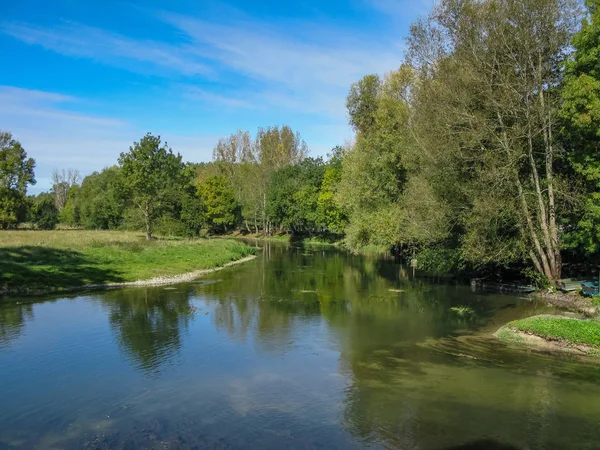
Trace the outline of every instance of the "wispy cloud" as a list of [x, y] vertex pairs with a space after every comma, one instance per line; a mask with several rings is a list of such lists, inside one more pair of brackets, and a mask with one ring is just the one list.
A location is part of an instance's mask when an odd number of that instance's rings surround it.
[[[165, 122], [172, 124], [178, 114], [216, 114], [210, 123], [226, 124], [235, 116], [232, 132], [239, 126], [251, 128], [269, 123], [255, 123], [255, 116], [278, 123], [282, 120], [295, 119], [303, 125], [302, 132], [314, 150], [321, 153], [352, 135], [346, 121], [345, 100], [350, 84], [369, 73], [384, 73], [400, 65], [404, 49], [403, 36], [410, 21], [418, 14], [426, 13], [434, 0], [355, 0], [355, 4], [366, 6], [376, 15], [396, 17], [386, 30], [340, 24], [334, 17], [313, 20], [309, 18], [266, 21], [252, 17], [239, 10], [200, 17], [161, 11], [149, 12], [161, 32], [156, 34], [150, 29], [145, 39], [112, 30], [66, 21], [52, 27], [13, 21], [0, 22], [0, 32], [22, 42], [73, 58], [89, 60], [132, 73], [155, 76], [143, 84], [154, 94], [144, 98], [143, 120], [150, 120], [171, 146], [191, 161], [207, 161], [217, 137], [212, 129], [195, 129], [185, 136], [185, 125], [175, 124], [179, 132], [170, 134]], [[55, 167], [73, 166], [86, 173], [116, 162], [117, 155], [146, 132], [137, 123], [135, 99], [125, 99], [129, 120], [117, 119], [119, 104], [112, 98], [110, 117], [80, 112], [93, 110], [85, 100], [61, 94], [0, 86], [0, 124], [15, 133], [38, 162], [40, 180]], [[237, 125], [241, 117], [246, 125]], [[170, 120], [164, 120], [166, 110]]]
[[179, 87], [186, 97], [193, 100], [197, 100], [202, 102], [209, 106], [212, 105], [216, 108], [226, 107], [248, 109], [258, 109], [260, 105], [254, 102], [243, 98], [242, 94], [237, 93], [231, 93], [228, 95], [222, 95], [191, 85], [181, 85]]
[[[85, 174], [116, 164], [120, 152], [127, 150], [134, 140], [138, 140], [147, 130], [140, 130], [125, 121], [86, 114], [64, 109], [66, 106], [85, 105], [86, 100], [60, 94], [5, 86], [0, 86], [0, 123], [3, 131], [10, 131], [23, 145], [29, 156], [34, 158], [37, 164], [36, 171], [38, 184], [33, 191], [38, 192], [50, 188], [50, 175], [53, 168], [75, 167]], [[165, 133], [162, 137], [188, 161], [206, 161], [210, 159], [212, 147], [216, 141], [216, 136], [204, 136], [182, 135]]]
[[388, 71], [398, 65], [404, 47], [395, 43], [381, 43], [345, 30], [317, 29], [313, 26], [298, 26], [295, 35], [279, 28], [253, 20], [239, 21], [229, 24], [216, 24], [176, 14], [165, 14], [161, 17], [190, 38], [188, 50], [191, 54], [218, 62], [222, 72], [233, 72], [244, 76], [261, 86], [258, 91], [263, 103], [291, 108], [299, 108], [299, 112], [322, 113], [339, 117], [345, 114], [343, 104], [349, 85], [367, 73]]
[[[51, 29], [29, 24], [5, 22], [0, 27], [4, 33], [32, 45], [38, 45], [61, 54], [89, 59], [134, 71], [168, 75], [176, 74], [186, 77], [191, 85], [208, 78], [215, 82], [215, 90], [203, 90], [195, 92], [209, 102], [216, 102], [231, 106], [247, 107], [256, 103], [254, 98], [259, 92], [262, 104], [282, 108], [301, 108], [301, 112], [307, 112], [342, 118], [345, 114], [343, 104], [349, 85], [367, 73], [388, 71], [399, 64], [403, 49], [402, 42], [385, 41], [366, 35], [357, 35], [356, 31], [309, 23], [297, 23], [293, 33], [284, 27], [261, 22], [251, 18], [216, 23], [174, 13], [159, 13], [158, 19], [172, 26], [178, 41], [138, 40], [105, 30], [68, 22]], [[240, 96], [240, 84], [250, 83], [252, 87]]]
[[[55, 121], [57, 125], [68, 122], [72, 125], [74, 123], [101, 126], [119, 127], [125, 124], [123, 121], [110, 118], [97, 117], [89, 115], [84, 115], [57, 108], [57, 105], [77, 103], [79, 100], [74, 97], [61, 94], [32, 90], [23, 89], [11, 86], [0, 86], [0, 102], [3, 106], [0, 110], [0, 117], [4, 117], [4, 121], [13, 121], [18, 118], [26, 119], [33, 124], [37, 120]], [[52, 129], [56, 130], [56, 126]]]
[[86, 58], [145, 74], [150, 66], [164, 74], [172, 71], [186, 75], [210, 74], [212, 72], [209, 67], [189, 56], [185, 49], [167, 43], [148, 40], [137, 40], [115, 33], [96, 28], [74, 23], [65, 23], [58, 27], [50, 29], [23, 23], [5, 22], [0, 25], [1, 30], [6, 34], [29, 44], [35, 44], [64, 55]]

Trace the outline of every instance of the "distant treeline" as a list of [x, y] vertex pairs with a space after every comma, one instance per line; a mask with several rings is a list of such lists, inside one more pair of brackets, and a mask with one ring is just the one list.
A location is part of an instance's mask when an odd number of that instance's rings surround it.
[[[52, 191], [27, 198], [23, 190], [13, 189], [19, 205], [6, 205], [4, 219], [0, 223], [3, 228], [15, 227], [22, 222], [29, 222], [38, 228], [48, 229], [60, 224], [88, 229], [138, 229], [146, 231], [148, 238], [155, 232], [165, 235], [198, 236], [203, 231], [214, 234], [223, 234], [235, 230], [258, 234], [289, 233], [312, 233], [343, 234], [347, 219], [334, 200], [334, 190], [341, 176], [341, 149], [334, 149], [328, 160], [307, 157], [308, 149], [300, 135], [287, 126], [258, 129], [255, 138], [248, 132], [240, 132], [219, 141], [214, 151], [214, 161], [209, 163], [183, 163], [180, 155], [173, 152], [159, 137], [148, 134], [119, 157], [118, 164], [93, 173], [82, 180], [76, 170], [54, 170]], [[12, 147], [14, 153], [22, 147], [5, 132], [6, 152]], [[33, 181], [33, 161], [28, 159], [32, 171], [19, 175], [22, 180]], [[21, 159], [26, 160], [24, 152]]]
[[[414, 23], [408, 36], [406, 56], [397, 69], [383, 76], [368, 75], [351, 86], [347, 101], [348, 118], [357, 135], [351, 144], [333, 149], [327, 159], [308, 157], [308, 147], [299, 134], [286, 126], [261, 129], [254, 135], [241, 131], [218, 141], [211, 163], [186, 164], [155, 136], [147, 135], [119, 158], [118, 164], [78, 181], [69, 180], [69, 173], [59, 172], [52, 192], [27, 201], [24, 196], [26, 185], [33, 180], [33, 163], [23, 154], [19, 164], [20, 177], [3, 176], [0, 225], [10, 227], [25, 219], [48, 227], [57, 221], [87, 228], [137, 228], [171, 234], [196, 235], [205, 229], [212, 233], [224, 233], [235, 229], [253, 233], [327, 233], [345, 236], [346, 245], [354, 250], [369, 245], [392, 248], [418, 261], [420, 267], [431, 272], [497, 274], [518, 270], [542, 286], [555, 283], [563, 276], [563, 267], [596, 260], [600, 250], [600, 67], [597, 54], [600, 47], [600, 1], [588, 0], [584, 9], [577, 0], [441, 0], [428, 16]], [[21, 147], [5, 133], [1, 150]]]

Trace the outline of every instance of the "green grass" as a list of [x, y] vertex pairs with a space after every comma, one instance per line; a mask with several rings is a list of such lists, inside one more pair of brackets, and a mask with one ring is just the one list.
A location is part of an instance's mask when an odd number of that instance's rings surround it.
[[589, 321], [557, 317], [533, 317], [525, 319], [514, 321], [506, 325], [507, 328], [516, 330], [521, 332], [530, 333], [546, 339], [566, 341], [571, 344], [583, 344], [596, 347], [600, 347], [600, 323], [593, 321]]
[[145, 241], [143, 234], [127, 232], [66, 230], [62, 231], [0, 231], [0, 292], [4, 290], [13, 293], [50, 290], [54, 291], [93, 284], [102, 284], [114, 282], [127, 282], [182, 274], [197, 270], [215, 268], [255, 253], [255, 249], [241, 242], [223, 239], [205, 240], [161, 240]]
[[321, 245], [325, 244], [328, 245], [339, 245], [342, 241], [339, 236], [327, 234], [316, 234], [312, 236], [295, 236], [288, 234], [277, 234], [279, 235], [265, 236], [259, 236], [255, 238], [268, 241], [274, 241], [296, 243], [300, 243], [306, 245], [310, 245], [314, 244]]

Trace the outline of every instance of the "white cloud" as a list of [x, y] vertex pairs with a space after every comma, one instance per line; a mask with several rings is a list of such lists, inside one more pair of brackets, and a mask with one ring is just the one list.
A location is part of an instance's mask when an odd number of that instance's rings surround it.
[[350, 84], [368, 73], [381, 73], [397, 67], [402, 59], [403, 42], [371, 35], [324, 24], [298, 23], [284, 27], [251, 19], [240, 19], [218, 23], [172, 13], [161, 13], [158, 18], [172, 26], [174, 32], [162, 39], [171, 40], [176, 36], [178, 43], [155, 40], [136, 40], [113, 32], [73, 23], [65, 23], [56, 28], [50, 29], [29, 24], [6, 22], [0, 25], [3, 32], [21, 41], [66, 55], [86, 58], [132, 71], [170, 76], [185, 76], [192, 85], [207, 78], [214, 82], [210, 90], [203, 88], [196, 91], [196, 95], [209, 103], [214, 102], [226, 105], [248, 108], [259, 103], [265, 106], [297, 110], [301, 113], [319, 114], [338, 119], [345, 117], [344, 100]]
[[[59, 94], [23, 89], [7, 86], [0, 86], [0, 121], [4, 131], [11, 131], [15, 139], [21, 141], [29, 156], [37, 160], [36, 177], [39, 183], [30, 191], [39, 192], [51, 188], [50, 175], [53, 168], [78, 168], [84, 175], [116, 163], [120, 152], [126, 151], [133, 142], [143, 136], [144, 132], [124, 121], [64, 110], [65, 103], [70, 106], [74, 104], [85, 105], [85, 100]], [[210, 161], [213, 146], [217, 139], [213, 136], [195, 136], [164, 133], [162, 137], [176, 151], [181, 153], [186, 161]]]
[[[177, 107], [193, 105], [184, 112], [203, 110], [217, 115], [225, 125], [233, 111], [238, 119], [245, 112], [245, 122], [251, 129], [255, 115], [277, 122], [298, 118], [303, 135], [316, 154], [322, 153], [352, 135], [346, 123], [345, 100], [350, 84], [368, 73], [384, 73], [400, 65], [404, 49], [403, 36], [409, 23], [417, 14], [426, 13], [434, 0], [356, 0], [381, 13], [403, 19], [402, 23], [377, 32], [341, 27], [333, 21], [263, 22], [240, 13], [222, 15], [220, 22], [161, 11], [155, 17], [162, 22], [161, 33], [150, 39], [137, 39], [111, 31], [70, 22], [51, 28], [28, 23], [0, 22], [0, 31], [30, 45], [36, 45], [63, 55], [90, 60], [136, 73], [157, 75], [173, 81], [168, 84], [170, 98], [175, 100], [169, 104], [170, 119], [182, 111]], [[38, 174], [41, 189], [49, 187], [43, 183], [53, 167], [75, 167], [86, 173], [115, 163], [119, 153], [145, 133], [129, 121], [78, 112], [88, 109], [85, 100], [60, 94], [6, 87], [0, 89], [0, 124], [12, 131], [38, 163]], [[158, 126], [164, 139], [188, 161], [210, 160], [212, 148], [217, 138], [211, 130], [202, 137], [202, 130], [185, 135], [172, 133], [160, 126], [162, 117], [158, 114], [151, 118]], [[153, 110], [164, 111], [163, 99], [156, 98]], [[164, 32], [165, 23], [171, 27], [172, 33]], [[233, 124], [231, 132], [241, 125]], [[266, 125], [270, 123], [257, 123], [253, 126]]]
[[344, 101], [349, 85], [366, 74], [385, 72], [399, 65], [402, 56], [403, 46], [396, 43], [384, 42], [359, 36], [350, 31], [298, 26], [295, 35], [282, 29], [255, 21], [239, 21], [228, 25], [212, 23], [176, 14], [164, 14], [163, 19], [187, 35], [190, 40], [187, 51], [193, 55], [218, 62], [222, 71], [240, 74], [261, 86], [257, 91], [246, 93], [256, 103], [254, 97], [263, 104], [297, 110], [301, 113], [323, 114], [338, 119], [345, 116]]
[[185, 50], [174, 45], [150, 40], [135, 40], [119, 34], [96, 28], [73, 23], [66, 23], [54, 29], [49, 29], [29, 24], [10, 22], [0, 24], [0, 29], [6, 34], [31, 45], [35, 44], [64, 55], [86, 58], [112, 65], [136, 72], [147, 73], [150, 65], [158, 73], [167, 74], [172, 71], [186, 75], [207, 75], [212, 72], [209, 67], [194, 59], [190, 59]]

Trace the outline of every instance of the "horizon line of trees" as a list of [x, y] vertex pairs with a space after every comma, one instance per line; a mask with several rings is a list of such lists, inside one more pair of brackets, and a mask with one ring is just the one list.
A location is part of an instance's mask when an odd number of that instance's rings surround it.
[[[410, 28], [406, 55], [397, 69], [382, 76], [370, 74], [350, 86], [346, 107], [356, 139], [344, 148], [336, 147], [327, 158], [309, 158], [307, 143], [288, 126], [259, 128], [255, 135], [243, 130], [218, 140], [211, 163], [186, 163], [156, 136], [148, 134], [119, 157], [118, 164], [79, 180], [75, 172], [57, 172], [53, 192], [36, 197], [29, 216], [40, 219], [55, 206], [57, 220], [73, 226], [102, 229], [129, 227], [144, 230], [150, 239], [153, 232], [195, 236], [203, 229], [219, 235], [237, 228], [250, 233], [327, 233], [345, 237], [346, 246], [354, 250], [370, 245], [387, 247], [418, 261], [421, 268], [433, 273], [501, 274], [519, 270], [541, 285], [556, 284], [567, 268], [588, 264], [600, 256], [600, 69], [597, 64], [600, 45], [600, 0], [586, 0], [584, 9], [578, 0], [443, 0]], [[14, 226], [22, 213], [26, 185], [34, 183], [33, 162], [6, 132], [0, 143], [21, 157], [20, 163], [6, 172], [0, 194], [0, 227]]]
[[8, 132], [3, 135], [13, 143], [4, 151], [30, 167], [30, 174], [24, 172], [18, 177], [20, 201], [18, 208], [7, 204], [1, 207], [11, 216], [0, 224], [0, 228], [14, 228], [25, 221], [40, 229], [52, 229], [59, 224], [74, 228], [97, 229], [132, 229], [145, 231], [147, 240], [156, 232], [163, 235], [199, 236], [203, 230], [212, 234], [225, 234], [237, 228], [249, 233], [320, 233], [343, 234], [346, 218], [334, 200], [335, 187], [341, 176], [342, 149], [336, 148], [327, 160], [307, 157], [308, 147], [299, 134], [286, 125], [259, 128], [254, 138], [247, 132], [239, 132], [220, 140], [214, 150], [213, 161], [208, 163], [184, 163], [180, 154], [174, 152], [160, 137], [149, 133], [120, 155], [116, 164], [82, 178], [76, 169], [54, 169], [52, 174], [53, 186], [50, 191], [27, 197], [25, 186], [34, 183], [33, 170], [35, 163], [32, 159], [26, 160], [26, 153]]

